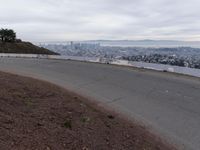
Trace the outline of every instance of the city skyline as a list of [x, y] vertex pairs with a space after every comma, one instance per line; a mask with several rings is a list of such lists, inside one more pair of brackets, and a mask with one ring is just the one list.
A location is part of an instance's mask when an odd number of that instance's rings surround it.
[[200, 41], [200, 27], [199, 12], [200, 2], [197, 0], [178, 0], [174, 1], [170, 0], [126, 0], [122, 1], [118, 0], [89, 0], [85, 1], [77, 0], [56, 0], [58, 1], [48, 0], [43, 1], [35, 0], [8, 0], [6, 1], [0, 0], [1, 3], [0, 8], [0, 28], [13, 28], [17, 33], [18, 37], [24, 40], [36, 42], [67, 41], [92, 40], [97, 40], [101, 39], [110, 40], [141, 40], [145, 39], [160, 40]]

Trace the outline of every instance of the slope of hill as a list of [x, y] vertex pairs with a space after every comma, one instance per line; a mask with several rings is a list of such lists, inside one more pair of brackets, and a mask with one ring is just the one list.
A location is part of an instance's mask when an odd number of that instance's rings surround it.
[[20, 53], [27, 54], [42, 54], [55, 55], [59, 55], [59, 54], [54, 52], [47, 49], [36, 46], [29, 42], [17, 42], [13, 43], [5, 42], [0, 42], [0, 53], [15, 53], [22, 54]]
[[58, 150], [89, 150], [93, 149], [100, 150], [110, 150], [114, 149], [117, 150], [121, 149], [126, 150], [175, 150], [175, 149], [151, 133], [143, 126], [127, 121], [118, 115], [100, 108], [96, 104], [92, 104], [89, 100], [51, 84], [33, 79], [4, 73], [0, 72], [0, 134], [0, 149], [6, 150], [10, 149], [21, 150], [29, 149]]

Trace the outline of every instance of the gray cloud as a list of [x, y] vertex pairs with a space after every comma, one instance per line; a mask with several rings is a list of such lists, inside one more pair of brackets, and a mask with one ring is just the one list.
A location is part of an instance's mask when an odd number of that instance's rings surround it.
[[38, 41], [80, 40], [97, 39], [160, 39], [191, 40], [200, 40], [200, 22], [199, 18], [200, 10], [200, 0], [122, 0], [86, 0], [88, 1], [80, 0], [47, 0], [43, 1], [39, 0], [0, 0], [0, 27], [12, 28], [16, 30], [19, 37], [25, 40]]

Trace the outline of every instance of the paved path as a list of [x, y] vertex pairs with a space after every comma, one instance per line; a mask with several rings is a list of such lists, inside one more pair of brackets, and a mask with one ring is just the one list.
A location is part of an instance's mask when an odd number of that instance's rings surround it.
[[158, 73], [158, 72], [115, 66], [81, 62], [56, 60], [34, 59], [8, 58], [0, 58], [0, 70], [16, 73], [22, 75], [34, 77], [51, 82], [94, 99], [103, 105], [112, 107], [131, 117], [148, 125], [148, 127], [169, 139], [175, 143], [181, 144], [182, 148], [180, 149], [185, 149], [200, 150], [200, 79], [187, 77], [165, 73]]

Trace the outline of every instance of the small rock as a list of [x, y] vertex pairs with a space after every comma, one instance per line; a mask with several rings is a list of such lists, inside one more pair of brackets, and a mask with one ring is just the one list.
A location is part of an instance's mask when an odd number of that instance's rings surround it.
[[47, 147], [46, 150], [51, 150], [50, 147]]
[[84, 146], [82, 149], [83, 150], [90, 150], [88, 148]]

